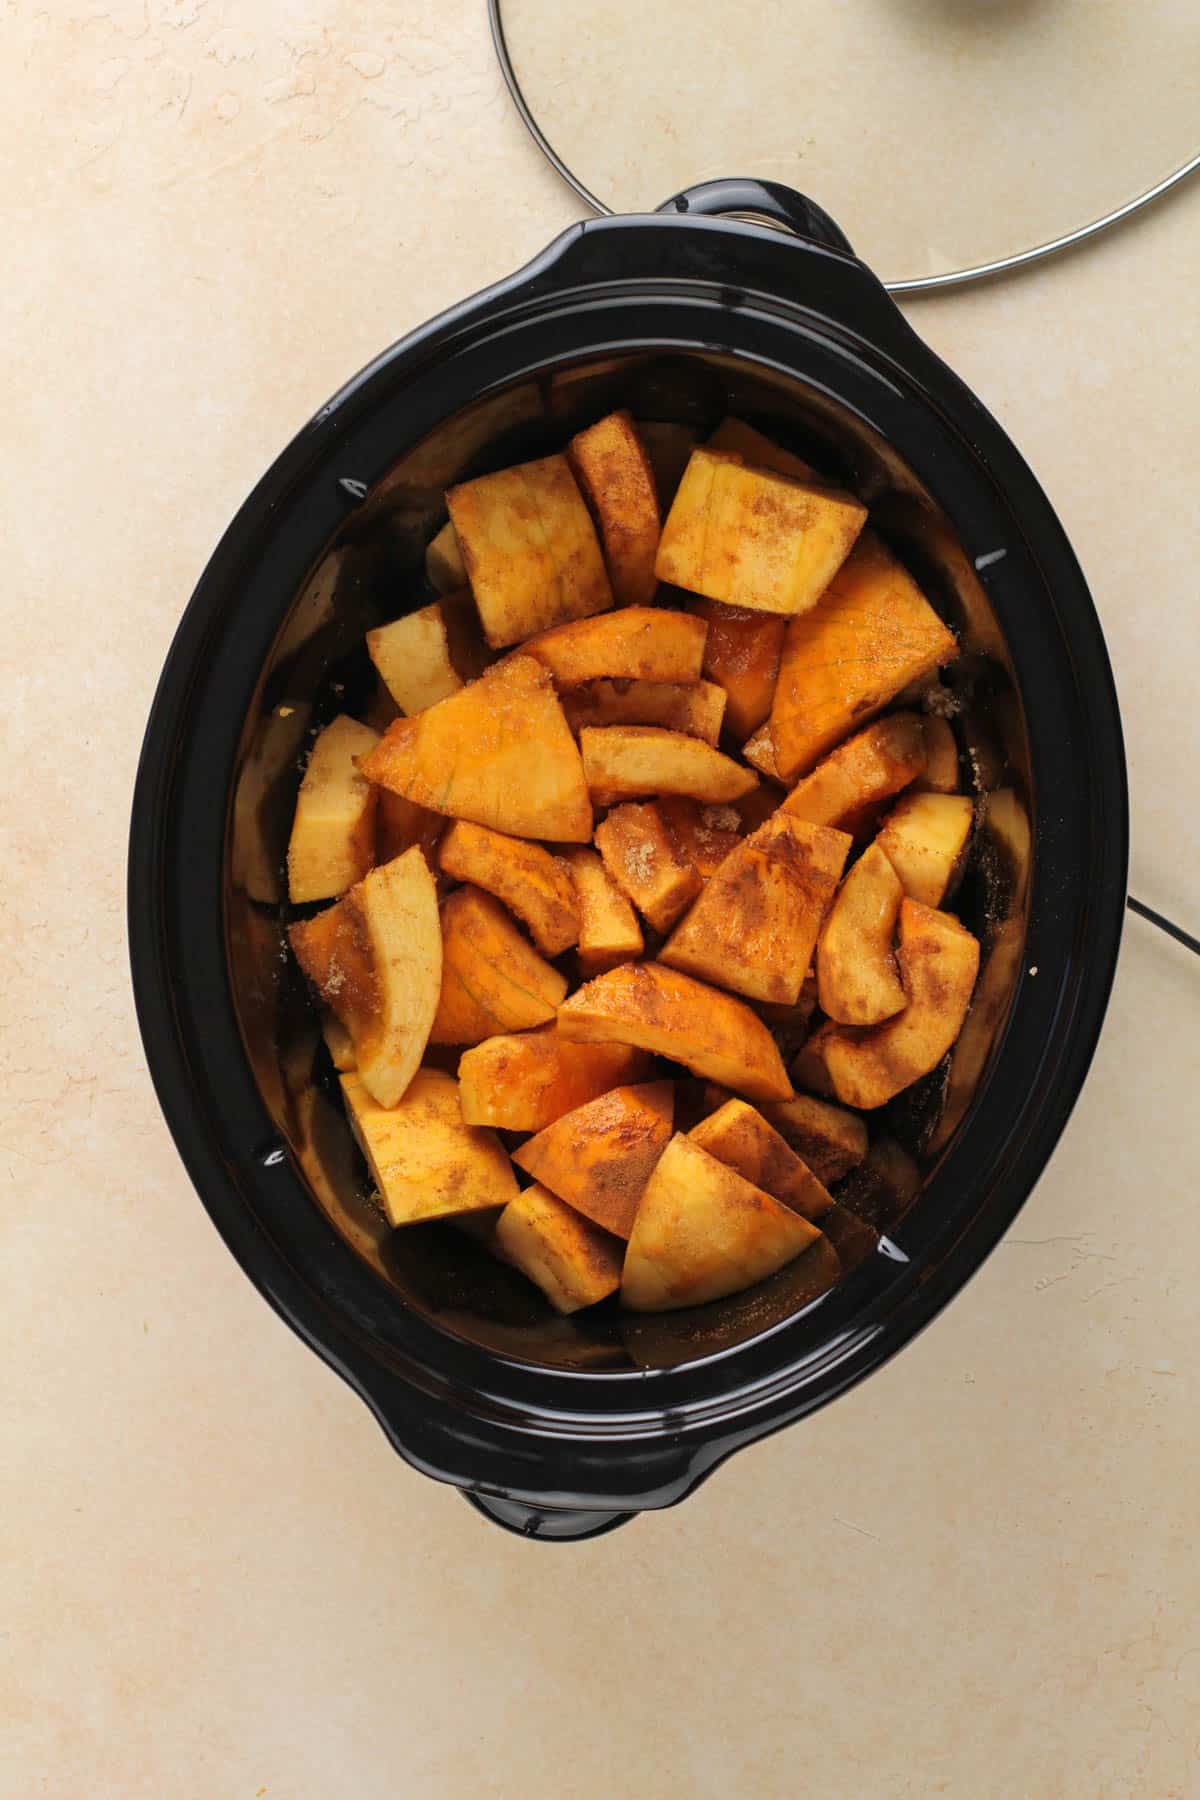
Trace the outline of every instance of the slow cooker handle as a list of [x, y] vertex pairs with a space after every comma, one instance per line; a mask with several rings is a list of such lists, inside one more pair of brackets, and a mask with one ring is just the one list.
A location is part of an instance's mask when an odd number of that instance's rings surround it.
[[813, 201], [784, 184], [744, 177], [720, 179], [698, 184], [681, 191], [657, 209], [659, 213], [715, 215], [740, 214], [760, 215], [786, 227], [803, 238], [846, 255], [854, 256], [852, 246], [835, 221]]
[[638, 1516], [636, 1512], [619, 1512], [543, 1507], [476, 1490], [463, 1490], [464, 1499], [486, 1518], [515, 1534], [545, 1542], [571, 1542], [598, 1536], [629, 1522]]

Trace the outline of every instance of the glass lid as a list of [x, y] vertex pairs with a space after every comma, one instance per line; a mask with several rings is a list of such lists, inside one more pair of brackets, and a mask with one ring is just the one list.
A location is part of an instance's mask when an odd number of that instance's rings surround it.
[[1200, 167], [1200, 0], [781, 0], [740, 7], [711, 0], [592, 0], [584, 10], [553, 0], [489, 0], [501, 64], [533, 134], [580, 195], [599, 211], [648, 211], [685, 186], [731, 174], [772, 179], [802, 190], [834, 216], [862, 258], [894, 288], [942, 285], [1046, 254], [1125, 216]]

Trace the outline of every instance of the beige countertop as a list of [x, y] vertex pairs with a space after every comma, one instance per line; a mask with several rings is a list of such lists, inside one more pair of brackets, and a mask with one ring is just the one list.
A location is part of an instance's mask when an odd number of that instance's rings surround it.
[[[1058, 1153], [1016, 1226], [963, 1296], [914, 1345], [846, 1400], [731, 1462], [685, 1505], [574, 1549], [530, 1546], [496, 1531], [392, 1454], [365, 1407], [270, 1313], [220, 1243], [182, 1171], [150, 1090], [128, 994], [123, 927], [123, 847], [138, 744], [157, 674], [192, 584], [226, 521], [279, 447], [346, 376], [413, 323], [524, 261], [578, 212], [522, 133], [492, 61], [480, 0], [307, 4], [302, 0], [10, 0], [0, 7], [0, 202], [8, 246], [0, 307], [7, 370], [0, 433], [6, 578], [0, 815], [5, 861], [0, 1072], [1, 1233], [0, 1794], [244, 1799], [665, 1796], [1186, 1796], [1200, 1792], [1200, 1566], [1195, 1553], [1200, 1268], [1197, 966], [1133, 920], [1096, 1065]], [[1004, 421], [1045, 482], [1094, 586], [1124, 701], [1133, 793], [1133, 889], [1196, 924], [1200, 517], [1200, 187], [1037, 277], [913, 305], [914, 323]]]

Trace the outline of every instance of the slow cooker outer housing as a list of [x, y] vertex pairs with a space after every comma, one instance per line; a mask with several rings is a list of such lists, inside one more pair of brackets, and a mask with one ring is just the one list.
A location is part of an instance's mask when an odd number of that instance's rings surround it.
[[[1099, 623], [1070, 545], [1033, 475], [987, 411], [914, 334], [873, 276], [848, 253], [752, 224], [699, 216], [692, 210], [587, 222], [569, 230], [528, 267], [412, 333], [357, 376], [307, 425], [260, 482], [218, 545], [179, 627], [151, 712], [134, 798], [129, 870], [131, 960], [141, 1030], [161, 1105], [202, 1201], [244, 1270], [290, 1325], [366, 1399], [398, 1451], [418, 1469], [462, 1488], [502, 1523], [547, 1536], [584, 1536], [638, 1510], [676, 1503], [729, 1453], [823, 1404], [879, 1365], [924, 1325], [973, 1273], [1027, 1198], [1065, 1124], [1088, 1069], [1107, 1003], [1122, 925], [1127, 855], [1127, 793], [1118, 707]], [[223, 903], [228, 821], [241, 729], [285, 613], [354, 503], [446, 416], [526, 375], [644, 349], [725, 355], [792, 374], [831, 397], [894, 447], [952, 521], [1001, 627], [1024, 706], [1037, 815], [1025, 958], [1003, 1042], [974, 1106], [896, 1241], [803, 1320], [786, 1320], [738, 1347], [679, 1367], [610, 1373], [535, 1367], [452, 1337], [396, 1301], [315, 1203], [266, 1106], [245, 1052], [230, 986]]]

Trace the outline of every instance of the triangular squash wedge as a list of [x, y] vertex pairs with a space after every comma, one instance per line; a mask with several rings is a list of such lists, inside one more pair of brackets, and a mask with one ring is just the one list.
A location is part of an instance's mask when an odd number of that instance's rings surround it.
[[532, 948], [501, 904], [479, 888], [467, 886], [454, 890], [441, 905], [442, 970], [440, 995], [429, 1038], [435, 1044], [475, 1044], [498, 1033], [521, 1030], [549, 1023], [567, 991], [566, 978]]
[[641, 1193], [672, 1132], [673, 1090], [670, 1081], [617, 1088], [564, 1115], [513, 1153], [513, 1160], [542, 1185], [597, 1224], [620, 1237], [629, 1237]]
[[388, 1110], [377, 1105], [357, 1075], [348, 1072], [340, 1078], [351, 1128], [365, 1156], [389, 1221], [393, 1227], [506, 1204], [518, 1194], [516, 1178], [504, 1147], [492, 1131], [463, 1124], [456, 1080], [440, 1070], [420, 1069], [413, 1078], [400, 1104]]
[[515, 655], [489, 669], [482, 677], [416, 716], [396, 721], [360, 767], [369, 779], [429, 809], [517, 836], [566, 842], [587, 842], [591, 837], [592, 813], [579, 752], [556, 696], [550, 673], [531, 657]]
[[728, 854], [659, 954], [663, 963], [757, 1000], [795, 1005], [806, 977], [821, 922], [834, 893], [851, 846], [849, 835], [792, 818], [780, 811]]
[[682, 1134], [677, 1134], [664, 1150], [643, 1193], [627, 1249], [622, 1279], [622, 1303], [635, 1311], [664, 1311], [704, 1303], [739, 1291], [777, 1271], [821, 1237], [819, 1230], [802, 1216], [758, 1188]]
[[688, 1135], [694, 1143], [752, 1183], [812, 1221], [820, 1219], [833, 1204], [827, 1190], [783, 1137], [748, 1103], [734, 1097], [692, 1128]]
[[758, 1100], [785, 1100], [793, 1094], [777, 1045], [766, 1026], [745, 1003], [658, 963], [626, 963], [582, 985], [558, 1010], [558, 1030], [563, 1037], [588, 1042], [621, 1042], [661, 1054], [698, 1074]]

